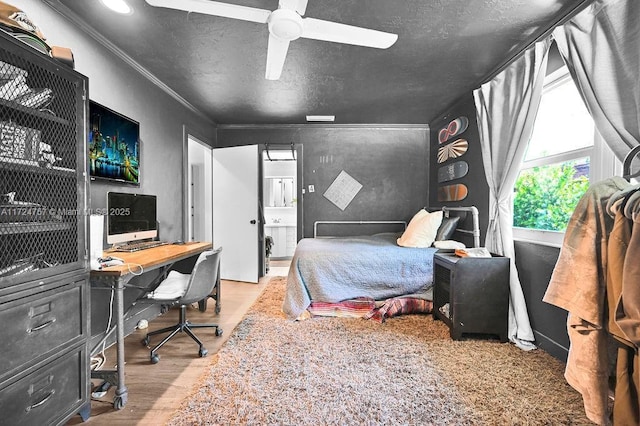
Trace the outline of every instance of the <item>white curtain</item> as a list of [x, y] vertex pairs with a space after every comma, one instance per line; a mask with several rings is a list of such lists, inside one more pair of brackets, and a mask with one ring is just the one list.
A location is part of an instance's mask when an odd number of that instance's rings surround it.
[[533, 46], [492, 80], [474, 91], [474, 95], [484, 168], [490, 192], [489, 209], [489, 224], [487, 229], [485, 246], [492, 252], [511, 258], [509, 324], [509, 339], [523, 349], [534, 349], [534, 338], [525, 301], [515, 263], [515, 253], [512, 234], [513, 218], [513, 189], [529, 141], [540, 102], [547, 65], [548, 52], [551, 41], [547, 38]]
[[640, 144], [640, 0], [597, 0], [567, 23], [554, 30], [553, 36], [599, 132], [618, 158], [622, 160], [633, 146]]

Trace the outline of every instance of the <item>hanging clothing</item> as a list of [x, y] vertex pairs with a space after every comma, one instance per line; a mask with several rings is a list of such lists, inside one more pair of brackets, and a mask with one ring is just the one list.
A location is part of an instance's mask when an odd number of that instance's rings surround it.
[[615, 312], [615, 321], [624, 334], [624, 337], [631, 342], [637, 347], [640, 346], [640, 192], [637, 191], [630, 196], [624, 208], [624, 217], [633, 223], [632, 231], [626, 255], [624, 259], [622, 278], [621, 292]]
[[624, 178], [614, 177], [591, 186], [580, 200], [573, 213], [568, 225], [559, 257], [543, 300], [568, 311], [567, 328], [571, 345], [565, 371], [565, 377], [570, 385], [582, 394], [587, 418], [599, 424], [608, 424], [608, 378], [609, 374], [608, 335], [606, 328], [605, 309], [608, 239], [615, 221], [607, 212], [606, 207], [609, 200], [613, 195], [629, 187], [629, 183]]
[[[631, 187], [626, 190], [614, 195], [612, 199], [623, 196], [607, 206], [610, 215], [614, 217], [614, 225], [609, 237], [607, 254], [608, 262], [606, 286], [606, 298], [607, 302], [606, 321], [607, 331], [616, 338], [618, 344], [616, 360], [616, 375], [614, 392], [615, 396], [613, 406], [613, 418], [615, 426], [632, 426], [640, 424], [640, 418], [638, 398], [638, 392], [640, 381], [638, 366], [639, 360], [634, 346], [620, 327], [617, 321], [617, 312], [622, 296], [625, 269], [630, 241], [632, 236], [632, 225], [625, 215], [624, 211], [631, 198], [638, 193], [638, 187]], [[636, 229], [636, 235], [640, 235], [640, 230]]]

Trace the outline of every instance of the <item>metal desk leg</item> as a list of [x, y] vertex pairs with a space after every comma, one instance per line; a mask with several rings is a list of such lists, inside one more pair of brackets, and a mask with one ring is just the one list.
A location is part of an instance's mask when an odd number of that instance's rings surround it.
[[116, 332], [117, 354], [117, 371], [118, 383], [114, 398], [114, 408], [118, 410], [122, 409], [126, 405], [128, 397], [128, 391], [125, 385], [125, 364], [124, 341], [124, 289], [127, 279], [120, 276], [117, 280], [115, 291], [115, 304], [116, 324], [117, 328]]
[[[91, 372], [91, 378], [100, 378], [116, 387], [113, 405], [115, 409], [120, 410], [126, 405], [128, 398], [128, 391], [125, 385], [125, 367], [124, 344], [124, 292], [125, 286], [130, 279], [130, 276], [122, 276], [117, 278], [113, 288], [114, 294], [114, 312], [116, 320], [115, 330], [116, 334], [116, 349], [117, 351], [116, 370], [99, 370]], [[92, 350], [91, 354], [93, 355], [103, 342], [115, 328], [111, 328], [97, 345]], [[111, 286], [113, 284], [112, 278], [108, 279], [106, 277], [103, 281]]]

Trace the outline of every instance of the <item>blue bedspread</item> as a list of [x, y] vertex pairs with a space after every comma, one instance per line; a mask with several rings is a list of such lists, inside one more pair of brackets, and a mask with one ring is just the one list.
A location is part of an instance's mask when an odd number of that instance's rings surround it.
[[366, 297], [381, 300], [402, 295], [426, 293], [432, 285], [433, 256], [436, 248], [408, 248], [398, 246], [396, 242], [398, 235], [392, 232], [370, 236], [335, 238], [304, 238], [298, 243], [292, 261], [287, 280], [287, 289], [283, 305], [283, 311], [290, 319], [298, 318], [308, 307], [312, 301], [336, 302], [361, 297]]

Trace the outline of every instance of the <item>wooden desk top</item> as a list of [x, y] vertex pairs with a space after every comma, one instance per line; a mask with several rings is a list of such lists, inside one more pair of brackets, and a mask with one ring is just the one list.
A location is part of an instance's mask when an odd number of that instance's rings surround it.
[[111, 256], [123, 259], [125, 263], [122, 265], [117, 265], [103, 268], [100, 270], [91, 270], [90, 274], [97, 277], [112, 276], [123, 276], [132, 273], [141, 273], [140, 267], [145, 271], [154, 269], [157, 267], [178, 261], [200, 253], [204, 251], [212, 249], [212, 243], [206, 242], [187, 242], [181, 245], [169, 244], [156, 247], [135, 252], [107, 252], [103, 253], [103, 257]]

